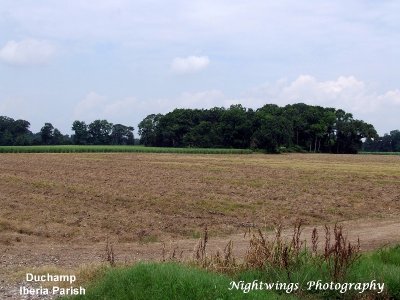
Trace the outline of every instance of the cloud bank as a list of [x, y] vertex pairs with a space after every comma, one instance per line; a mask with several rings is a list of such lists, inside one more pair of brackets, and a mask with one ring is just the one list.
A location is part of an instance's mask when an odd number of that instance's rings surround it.
[[281, 106], [302, 102], [311, 105], [316, 105], [343, 109], [347, 112], [353, 113], [354, 117], [372, 123], [381, 134], [387, 132], [387, 128], [394, 129], [398, 128], [398, 112], [400, 108], [400, 90], [391, 90], [381, 93], [369, 87], [367, 83], [353, 76], [340, 76], [336, 79], [324, 81], [310, 75], [301, 75], [292, 81], [283, 79], [271, 83], [266, 83], [243, 92], [241, 96], [233, 98], [228, 96], [225, 92], [217, 89], [191, 92], [183, 92], [175, 97], [143, 100], [131, 96], [114, 100], [94, 92], [88, 93], [75, 107], [75, 117], [89, 121], [100, 118], [104, 118], [117, 122], [123, 122], [135, 126], [146, 116], [153, 113], [167, 113], [176, 108], [197, 108], [228, 107], [233, 104], [241, 104], [246, 107], [256, 109], [270, 103], [277, 104]]
[[301, 75], [293, 81], [283, 80], [279, 80], [273, 84], [267, 83], [253, 89], [245, 95], [256, 101], [270, 99], [272, 102], [284, 105], [299, 102], [305, 102], [310, 104], [340, 108], [344, 108], [350, 112], [361, 113], [371, 113], [383, 106], [392, 105], [400, 105], [400, 91], [397, 89], [380, 93], [372, 88], [371, 85], [353, 76], [341, 76], [334, 80], [321, 81], [310, 75]]
[[199, 72], [207, 68], [210, 63], [209, 57], [205, 56], [189, 56], [185, 58], [178, 57], [174, 59], [171, 64], [171, 69], [174, 73], [181, 74], [194, 73]]
[[8, 64], [15, 65], [39, 65], [47, 63], [55, 53], [55, 47], [50, 43], [46, 41], [38, 40], [29, 38], [19, 41], [11, 40], [6, 43], [0, 50], [0, 60]]

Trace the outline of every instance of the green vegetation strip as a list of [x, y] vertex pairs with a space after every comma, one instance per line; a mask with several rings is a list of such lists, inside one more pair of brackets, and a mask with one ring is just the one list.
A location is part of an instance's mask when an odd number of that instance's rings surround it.
[[400, 155], [400, 152], [359, 152], [359, 154], [372, 155]]
[[[82, 296], [71, 297], [71, 299], [110, 299], [160, 300], [173, 299], [177, 300], [216, 299], [275, 299], [280, 296], [271, 292], [267, 292], [246, 294], [228, 289], [230, 285], [231, 279], [224, 275], [212, 273], [196, 268], [174, 263], [141, 263], [129, 268], [118, 268], [112, 269], [98, 282], [94, 284], [87, 290], [86, 295]], [[268, 295], [272, 297], [264, 298]]]
[[162, 147], [129, 146], [111, 145], [86, 145], [82, 146], [72, 145], [61, 145], [59, 146], [0, 146], [0, 153], [77, 153], [100, 152], [105, 152], [109, 153], [116, 152], [126, 152], [149, 153], [177, 153], [200, 154], [249, 154], [253, 152], [251, 149], [234, 149], [212, 148], [184, 148]]
[[[319, 290], [315, 289], [307, 290], [308, 282], [321, 280], [322, 283], [331, 283], [328, 274], [324, 274], [324, 268], [309, 262], [287, 272], [287, 270], [267, 268], [263, 270], [243, 270], [231, 275], [219, 274], [203, 270], [196, 267], [174, 263], [140, 263], [131, 267], [115, 268], [110, 268], [103, 277], [89, 286], [85, 295], [72, 297], [63, 299], [184, 299], [318, 299], [400, 299], [400, 245], [365, 254], [348, 270], [345, 278], [340, 281], [342, 287], [347, 283], [370, 283], [374, 280], [380, 284], [384, 283], [384, 289], [382, 293], [378, 293], [379, 289], [367, 290], [362, 293], [353, 289], [342, 293], [338, 290]], [[255, 279], [267, 283], [286, 283], [286, 288], [267, 290], [247, 290], [235, 289], [229, 290], [232, 281], [248, 283], [252, 283]], [[289, 282], [298, 283], [300, 288], [294, 291]]]

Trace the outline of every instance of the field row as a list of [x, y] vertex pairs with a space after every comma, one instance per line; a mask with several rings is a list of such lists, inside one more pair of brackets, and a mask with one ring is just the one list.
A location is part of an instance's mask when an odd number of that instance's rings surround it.
[[171, 153], [216, 154], [249, 154], [254, 151], [247, 149], [234, 149], [212, 148], [183, 148], [161, 147], [130, 146], [110, 145], [58, 145], [56, 146], [0, 146], [0, 153], [77, 153], [100, 152], [106, 153], [119, 152], [155, 153]]

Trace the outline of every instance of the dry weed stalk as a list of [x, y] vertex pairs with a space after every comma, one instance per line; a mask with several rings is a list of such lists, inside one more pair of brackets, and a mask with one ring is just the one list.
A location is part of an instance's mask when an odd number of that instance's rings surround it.
[[178, 253], [178, 247], [177, 245], [173, 246], [172, 244], [170, 249], [171, 249], [168, 254], [168, 257], [165, 243], [163, 241], [162, 245], [161, 256], [161, 261], [163, 262], [170, 261], [179, 262], [183, 262], [183, 250], [179, 252], [179, 256]]
[[360, 240], [358, 239], [356, 245], [352, 245], [343, 234], [343, 228], [341, 225], [335, 224], [333, 231], [334, 242], [331, 245], [331, 232], [329, 227], [325, 225], [325, 247], [323, 256], [325, 261], [327, 265], [328, 271], [330, 275], [333, 280], [338, 281], [344, 278], [349, 268], [360, 256]]
[[161, 243], [163, 244], [162, 251], [162, 262], [165, 262], [166, 260], [166, 255], [165, 242]]
[[317, 256], [318, 244], [318, 232], [316, 228], [314, 228], [312, 232], [311, 240], [312, 244], [312, 254], [315, 258]]
[[207, 264], [206, 263], [207, 258], [206, 255], [206, 248], [208, 240], [208, 232], [207, 225], [204, 230], [203, 236], [199, 241], [195, 248], [194, 253], [194, 260], [197, 262], [202, 262], [203, 265]]
[[300, 219], [295, 223], [294, 228], [292, 239], [291, 247], [293, 252], [295, 256], [298, 256], [302, 247], [303, 243], [300, 239], [302, 231], [303, 220]]
[[300, 220], [295, 223], [292, 235], [286, 239], [282, 235], [282, 226], [279, 222], [275, 227], [275, 237], [269, 240], [260, 229], [249, 231], [250, 236], [249, 246], [242, 262], [239, 264], [233, 254], [233, 242], [229, 241], [223, 251], [218, 251], [213, 255], [207, 256], [206, 249], [208, 241], [208, 231], [206, 226], [203, 236], [199, 241], [194, 250], [194, 263], [204, 268], [226, 273], [233, 273], [239, 270], [250, 269], [266, 270], [268, 268], [275, 268], [284, 270], [289, 281], [291, 280], [293, 270], [309, 263], [318, 264], [322, 272], [324, 266], [326, 266], [326, 270], [333, 281], [343, 280], [349, 268], [360, 256], [360, 241], [354, 247], [347, 239], [343, 233], [342, 227], [336, 224], [333, 229], [333, 241], [332, 243], [331, 228], [325, 225], [325, 246], [323, 251], [318, 251], [318, 241], [319, 237], [317, 228], [313, 228], [311, 236], [311, 250], [307, 249], [307, 245], [301, 238], [303, 222], [304, 221]]
[[233, 254], [233, 242], [231, 241], [228, 242], [223, 251], [218, 250], [215, 254], [212, 254], [208, 257], [206, 249], [208, 241], [208, 231], [206, 226], [204, 230], [203, 237], [199, 241], [194, 250], [194, 254], [193, 256], [195, 264], [199, 265], [204, 268], [213, 270], [218, 272], [231, 273], [237, 269], [237, 265], [236, 260]]
[[236, 270], [238, 266], [232, 252], [233, 248], [233, 242], [229, 241], [225, 247], [222, 254], [220, 253], [222, 252], [218, 250], [215, 255], [211, 255], [210, 259], [208, 263], [208, 267], [218, 272], [228, 273], [232, 273]]
[[275, 236], [272, 241], [268, 241], [259, 228], [253, 235], [252, 235], [247, 253], [246, 254], [244, 262], [247, 268], [263, 269], [268, 266], [286, 269], [288, 274], [291, 267], [298, 262], [303, 242], [300, 238], [302, 230], [302, 221], [300, 220], [295, 224], [291, 242], [288, 243], [282, 236], [282, 224], [276, 224], [275, 229]]
[[246, 253], [245, 257], [245, 261], [246, 268], [251, 268], [262, 269], [267, 262], [271, 260], [273, 256], [272, 251], [270, 244], [266, 240], [263, 234], [259, 228], [256, 233], [253, 233], [250, 239], [249, 243], [249, 247]]
[[110, 242], [108, 237], [107, 236], [106, 245], [106, 250], [105, 248], [106, 256], [105, 258], [108, 263], [109, 263], [111, 267], [114, 267], [116, 264], [115, 260], [115, 256], [112, 244]]

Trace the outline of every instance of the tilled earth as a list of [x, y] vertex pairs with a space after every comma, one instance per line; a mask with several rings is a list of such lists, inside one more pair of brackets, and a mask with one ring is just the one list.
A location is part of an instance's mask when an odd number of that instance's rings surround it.
[[0, 297], [10, 295], [10, 288], [18, 279], [15, 274], [33, 267], [50, 266], [74, 268], [82, 264], [104, 261], [105, 243], [107, 237], [114, 245], [118, 261], [132, 261], [144, 259], [156, 259], [161, 257], [162, 242], [172, 249], [175, 244], [189, 256], [204, 226], [208, 226], [217, 248], [230, 239], [234, 240], [239, 255], [246, 244], [241, 235], [247, 228], [256, 227], [272, 228], [274, 222], [280, 222], [287, 226], [301, 217], [306, 224], [313, 225], [346, 221], [352, 236], [359, 235], [364, 249], [372, 249], [383, 245], [400, 241], [400, 232], [397, 220], [400, 214], [400, 156], [384, 156], [303, 154], [279, 155], [195, 155], [172, 154], [0, 154], [0, 248], [1, 252]]

